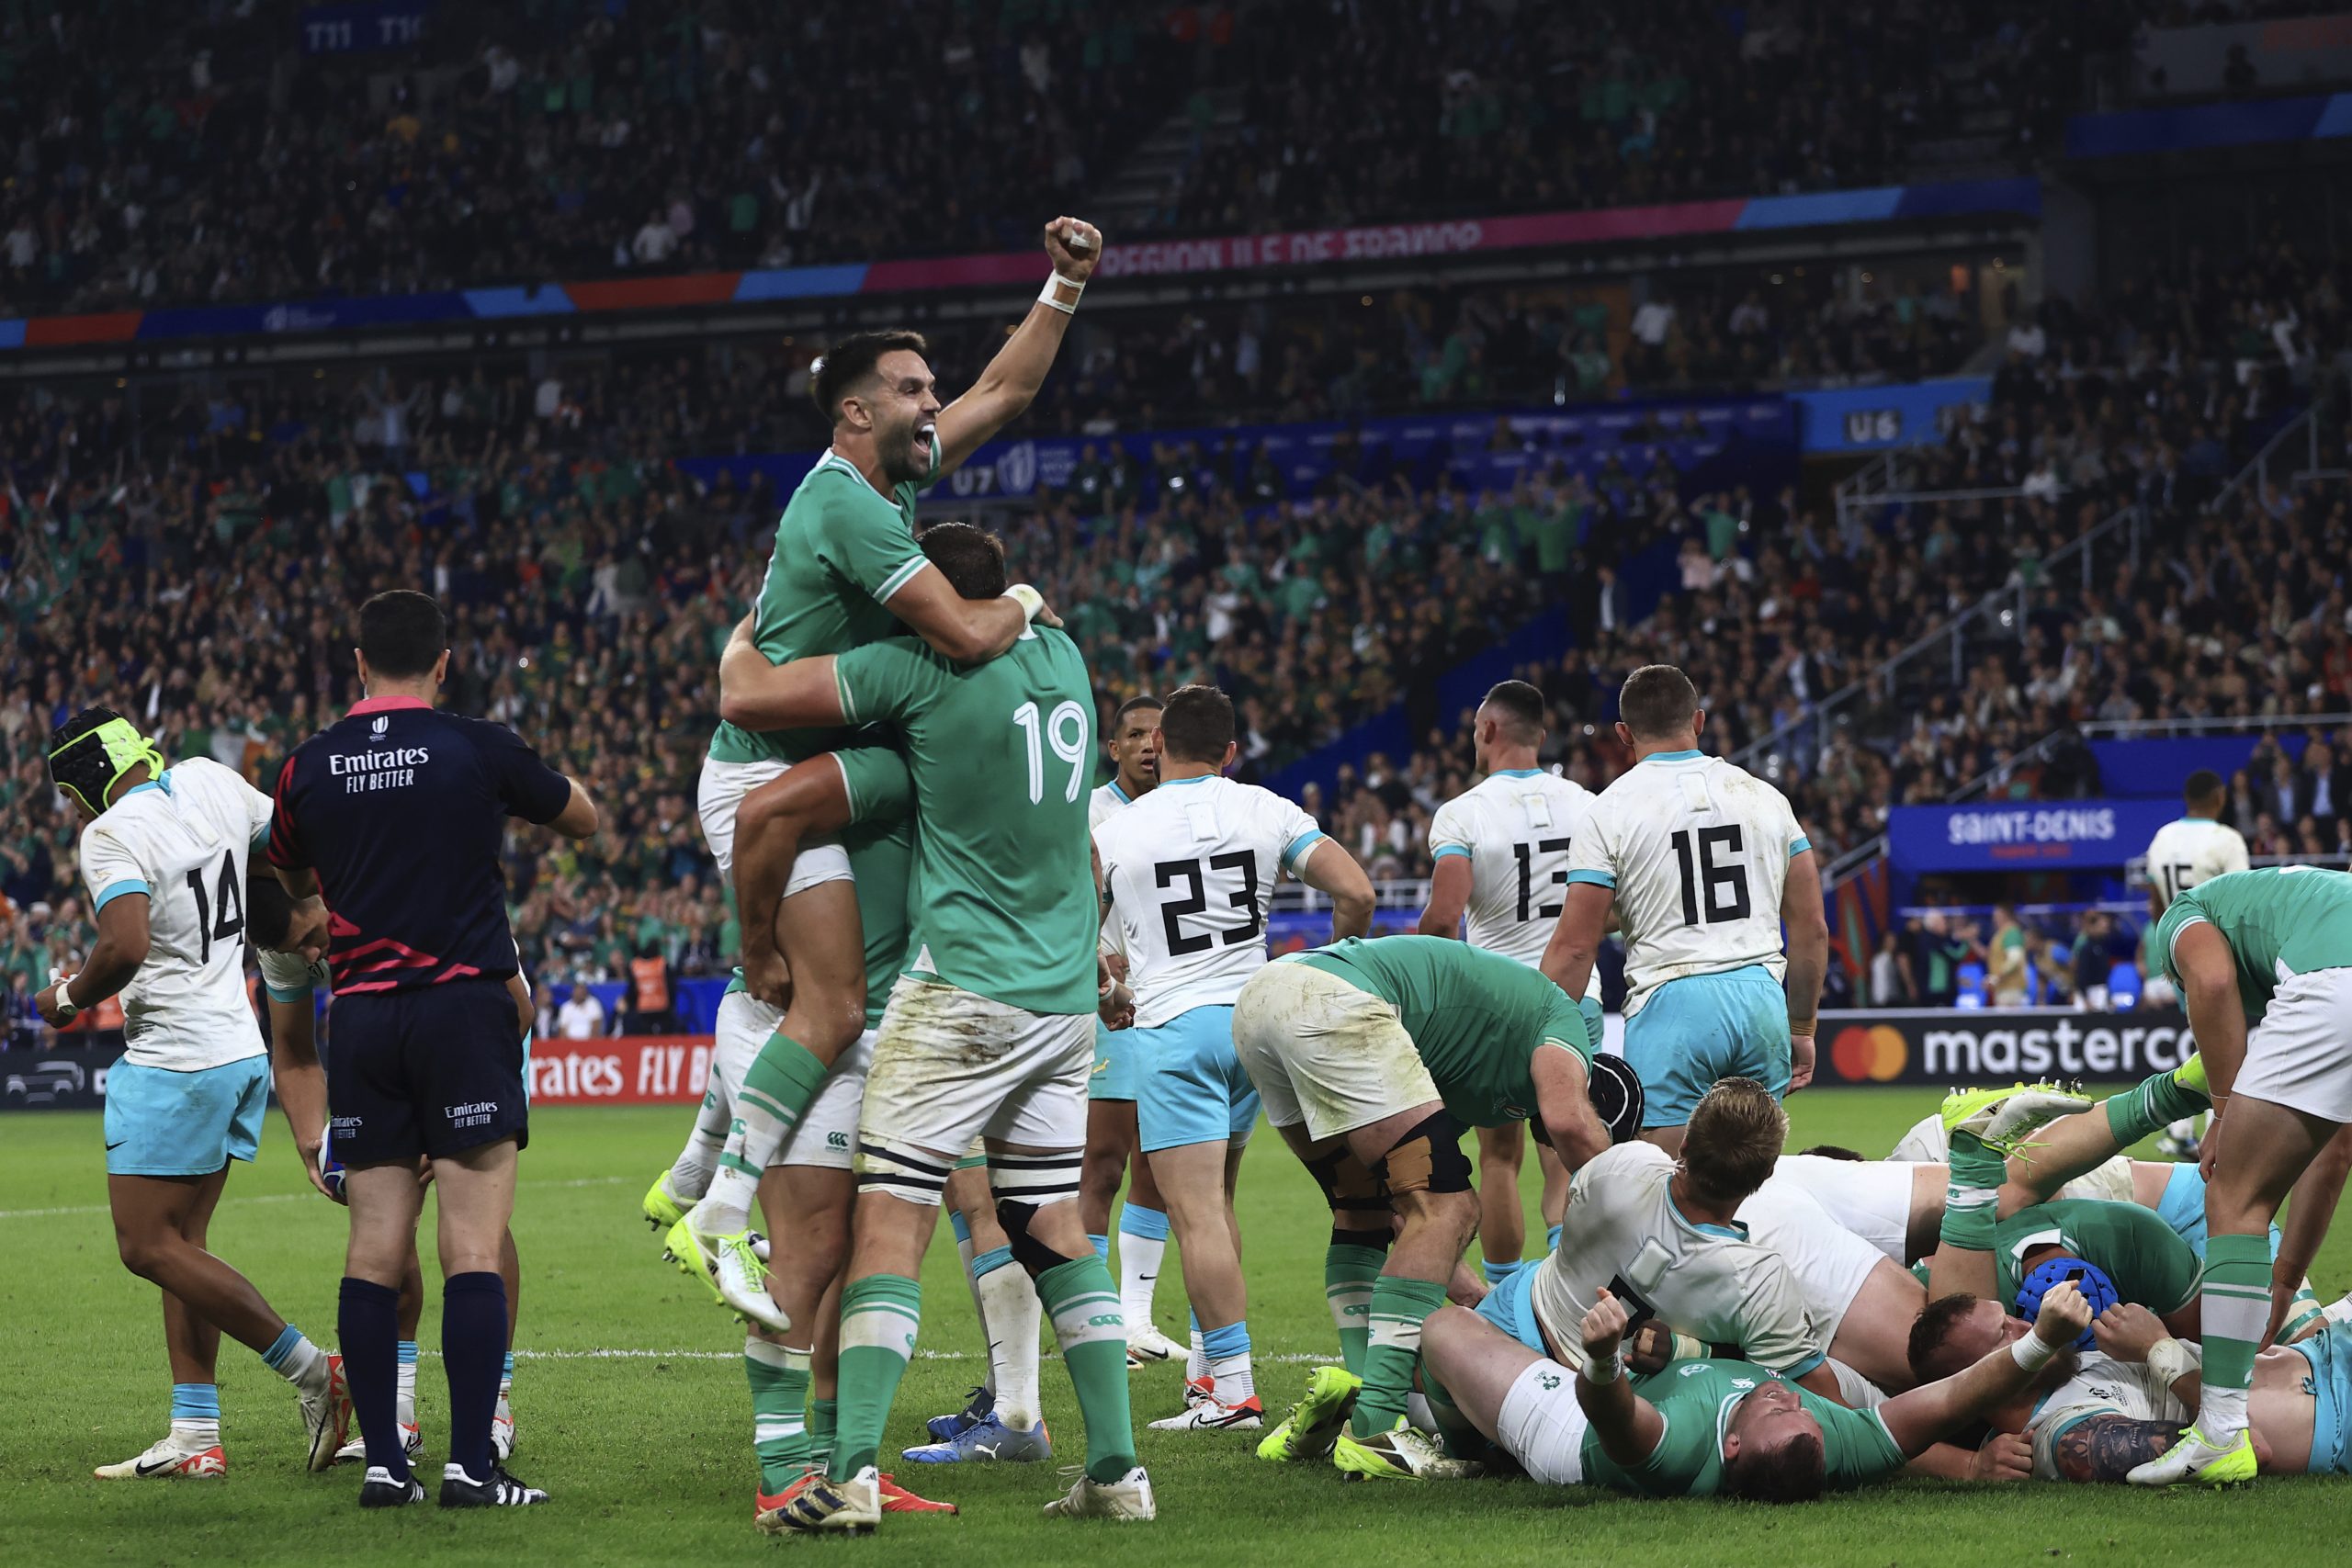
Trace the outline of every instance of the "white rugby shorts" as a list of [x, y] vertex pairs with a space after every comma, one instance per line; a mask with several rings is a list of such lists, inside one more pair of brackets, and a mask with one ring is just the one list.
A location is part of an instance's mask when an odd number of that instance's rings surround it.
[[[752, 791], [783, 774], [792, 764], [778, 761], [728, 762], [706, 757], [697, 783], [696, 808], [706, 841], [718, 867], [722, 883], [731, 893], [736, 811], [743, 798]], [[785, 898], [829, 882], [854, 880], [847, 852], [828, 839], [802, 842], [784, 894]]]
[[[853, 1167], [860, 1111], [876, 1033], [869, 1029], [835, 1063], [806, 1111], [770, 1161], [770, 1168], [788, 1166], [846, 1169]], [[729, 1117], [747, 1071], [781, 1021], [782, 1012], [745, 992], [736, 991], [724, 995], [717, 1010], [710, 1085]]]
[[1235, 1005], [1232, 1025], [1236, 1054], [1260, 1096], [1267, 1118], [1277, 1129], [1301, 1123], [1317, 1142], [1441, 1100], [1437, 1088], [1392, 1005], [1334, 975], [1301, 963], [1277, 962], [1266, 965], [1249, 980]]
[[2336, 967], [2293, 976], [2278, 985], [2262, 1020], [2252, 1027], [2233, 1092], [2301, 1111], [2340, 1125], [2352, 1123], [2352, 967]]
[[1507, 1391], [1497, 1417], [1496, 1441], [1521, 1464], [1532, 1480], [1552, 1484], [1574, 1484], [1582, 1482], [1581, 1444], [1589, 1423], [1576, 1397], [1574, 1380], [1579, 1374], [1550, 1359], [1536, 1359], [1524, 1368]]
[[865, 1138], [952, 1157], [969, 1150], [978, 1137], [1039, 1150], [1080, 1150], [1086, 1139], [1088, 1078], [1094, 1058], [1094, 1014], [1038, 1014], [937, 981], [902, 975], [893, 987], [876, 1039], [858, 1132]]

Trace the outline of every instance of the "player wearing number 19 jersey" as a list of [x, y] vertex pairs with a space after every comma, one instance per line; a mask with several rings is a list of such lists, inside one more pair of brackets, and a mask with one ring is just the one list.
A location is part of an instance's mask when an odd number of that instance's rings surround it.
[[1617, 732], [1637, 759], [1595, 802], [1587, 829], [1572, 844], [1566, 908], [1544, 960], [1544, 972], [1580, 995], [1612, 906], [1625, 932], [1627, 979], [1625, 1055], [1645, 1088], [1645, 1134], [1672, 1152], [1698, 1100], [1722, 1077], [1747, 1076], [1778, 1094], [1804, 1087], [1812, 1072], [1815, 1017], [1826, 955], [1826, 924], [1810, 844], [1781, 793], [1736, 766], [1697, 750], [1704, 717], [1689, 678], [1669, 665], [1635, 670], [1622, 688]]
[[249, 1280], [206, 1249], [206, 1229], [232, 1162], [255, 1156], [269, 1089], [267, 1055], [243, 987], [243, 892], [251, 850], [269, 833], [270, 800], [221, 764], [195, 758], [167, 768], [155, 746], [113, 711], [96, 707], [77, 715], [51, 737], [50, 774], [84, 822], [78, 858], [99, 931], [85, 967], [40, 993], [41, 1012], [55, 1026], [119, 991], [124, 1006], [126, 1055], [108, 1073], [104, 1127], [112, 1220], [124, 1265], [164, 1290], [165, 1337], [174, 1375], [170, 1433], [134, 1459], [97, 1469], [99, 1479], [221, 1477], [226, 1472], [214, 1368], [220, 1332], [246, 1344], [298, 1389], [308, 1431], [310, 1468], [325, 1469], [346, 1433], [352, 1413], [340, 1359], [320, 1349], [274, 1312]]
[[[1537, 968], [1562, 907], [1571, 842], [1583, 829], [1594, 798], [1581, 784], [1536, 765], [1545, 732], [1544, 695], [1526, 682], [1508, 681], [1490, 689], [1473, 717], [1473, 751], [1487, 778], [1435, 812], [1428, 836], [1434, 864], [1429, 903], [1417, 928], [1421, 934], [1451, 937], [1463, 931], [1470, 943]], [[1478, 1130], [1482, 1265], [1488, 1284], [1499, 1284], [1521, 1268], [1525, 1237], [1519, 1177], [1526, 1148], [1523, 1132], [1515, 1124]], [[1566, 1171], [1548, 1148], [1542, 1148], [1542, 1214], [1548, 1227], [1557, 1227], [1567, 1193]], [[1587, 981], [1580, 1004], [1597, 1046], [1602, 1030], [1601, 987], [1597, 965]]]
[[[1081, 656], [1065, 632], [1038, 626], [997, 660], [966, 669], [905, 638], [752, 673], [740, 696], [771, 725], [892, 723], [902, 739], [920, 818], [909, 956], [883, 1015], [860, 1116], [857, 1212], [849, 1280], [842, 1295], [840, 1420], [828, 1476], [778, 1512], [786, 1529], [835, 1532], [872, 1529], [882, 1513], [876, 1459], [888, 1412], [916, 1342], [922, 1294], [915, 1275], [951, 1166], [977, 1136], [988, 1139], [990, 1183], [1015, 1260], [1030, 1272], [1057, 1336], [1088, 1429], [1085, 1476], [1049, 1513], [1146, 1519], [1155, 1515], [1148, 1478], [1136, 1462], [1129, 1416], [1124, 1319], [1107, 1268], [1089, 1244], [1075, 1204], [1091, 1066], [1101, 916], [1091, 863], [1084, 785], [1092, 754], [1092, 694]], [[1002, 592], [1001, 546], [967, 528], [975, 548], [931, 558], [967, 599]]]
[[1265, 919], [1276, 879], [1284, 872], [1334, 897], [1334, 938], [1361, 936], [1374, 908], [1371, 886], [1361, 867], [1297, 806], [1263, 789], [1222, 777], [1236, 751], [1232, 702], [1214, 686], [1187, 685], [1170, 696], [1159, 718], [1159, 784], [1148, 795], [1107, 818], [1094, 831], [1110, 923], [1128, 961], [1136, 1017], [1130, 1047], [1138, 1065], [1138, 1135], [1174, 1223], [1200, 1351], [1187, 1410], [1153, 1425], [1163, 1429], [1248, 1429], [1260, 1426], [1232, 1185], [1261, 1102], [1235, 1052], [1234, 1001], [1266, 961]]

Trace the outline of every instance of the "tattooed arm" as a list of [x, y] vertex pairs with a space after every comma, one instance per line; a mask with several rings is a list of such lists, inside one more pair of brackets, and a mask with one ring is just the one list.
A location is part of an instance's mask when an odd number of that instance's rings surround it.
[[2072, 1427], [2057, 1439], [2052, 1454], [2060, 1479], [2071, 1482], [2121, 1483], [2130, 1470], [2165, 1452], [2180, 1435], [2178, 1422], [2133, 1420], [2119, 1414], [2095, 1416]]

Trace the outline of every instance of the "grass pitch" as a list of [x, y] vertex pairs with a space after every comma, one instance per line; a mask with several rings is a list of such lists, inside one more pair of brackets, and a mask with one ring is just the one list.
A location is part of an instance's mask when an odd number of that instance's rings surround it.
[[[961, 1517], [891, 1517], [874, 1541], [768, 1540], [751, 1527], [750, 1413], [736, 1326], [658, 1258], [635, 1203], [685, 1134], [689, 1108], [547, 1111], [536, 1118], [515, 1226], [526, 1272], [515, 1382], [519, 1474], [556, 1495], [551, 1506], [517, 1514], [359, 1513], [355, 1471], [304, 1474], [294, 1398], [252, 1355], [224, 1343], [220, 1370], [229, 1478], [221, 1483], [96, 1483], [90, 1468], [136, 1453], [163, 1431], [169, 1400], [155, 1292], [120, 1269], [112, 1245], [96, 1114], [0, 1116], [0, 1562], [14, 1565], [515, 1562], [722, 1564], [810, 1554], [892, 1567], [1060, 1562], [1308, 1565], [1545, 1562], [1631, 1567], [1762, 1563], [1903, 1568], [2064, 1562], [2130, 1564], [2335, 1561], [2352, 1525], [2352, 1482], [2267, 1479], [2249, 1493], [2181, 1497], [2052, 1485], [1982, 1488], [1915, 1481], [1798, 1508], [1636, 1500], [1518, 1482], [1343, 1487], [1327, 1468], [1261, 1465], [1248, 1434], [1137, 1434], [1163, 1510], [1153, 1526], [1045, 1525], [1036, 1509], [1069, 1483], [1053, 1466], [896, 1468], [919, 1491], [962, 1504]], [[1308, 1360], [1336, 1354], [1319, 1271], [1329, 1221], [1308, 1178], [1269, 1134], [1248, 1158], [1241, 1195], [1261, 1395], [1272, 1411], [1296, 1396]], [[344, 1215], [308, 1190], [275, 1117], [258, 1166], [232, 1172], [212, 1243], [315, 1339], [333, 1342]], [[944, 1226], [926, 1262], [923, 1350], [901, 1386], [884, 1454], [920, 1438], [922, 1418], [956, 1407], [980, 1374], [980, 1338]], [[1792, 1148], [1825, 1140], [1881, 1151], [1938, 1100], [1932, 1090], [1815, 1089], [1792, 1100]], [[428, 1303], [419, 1405], [435, 1465], [447, 1409], [436, 1357], [438, 1305]], [[1080, 1427], [1066, 1378], [1048, 1364], [1044, 1393], [1064, 1463], [1081, 1455]], [[1170, 1364], [1134, 1375], [1137, 1425], [1179, 1408], [1181, 1369]], [[2352, 1286], [2352, 1226], [2340, 1225], [2315, 1274], [2324, 1297]], [[1172, 1253], [1158, 1302], [1160, 1327], [1182, 1338], [1182, 1295]]]

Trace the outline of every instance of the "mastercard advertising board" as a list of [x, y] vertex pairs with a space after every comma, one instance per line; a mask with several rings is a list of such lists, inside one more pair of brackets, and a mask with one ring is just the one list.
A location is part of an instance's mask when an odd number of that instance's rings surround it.
[[2178, 1066], [2195, 1048], [2184, 1016], [2175, 1009], [2116, 1013], [2055, 1009], [1834, 1011], [1820, 1014], [1816, 1082], [1860, 1085], [1881, 1083], [1952, 1085], [2010, 1078], [2131, 1080]]

